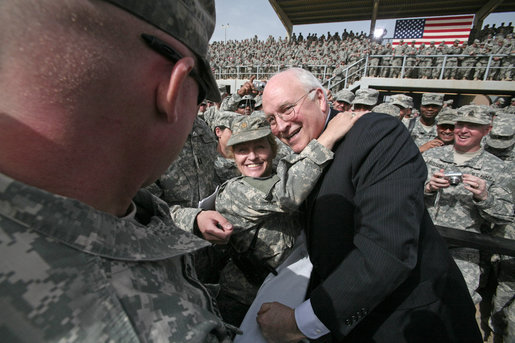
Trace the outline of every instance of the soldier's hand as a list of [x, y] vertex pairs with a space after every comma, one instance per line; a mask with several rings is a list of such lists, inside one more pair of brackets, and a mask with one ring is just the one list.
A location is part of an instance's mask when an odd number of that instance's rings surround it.
[[487, 199], [488, 193], [486, 186], [486, 181], [478, 177], [474, 176], [470, 174], [463, 174], [463, 181], [464, 187], [468, 190], [473, 193], [473, 198], [478, 201], [483, 201]]
[[255, 75], [254, 75], [250, 77], [249, 81], [246, 81], [240, 88], [237, 92], [238, 94], [239, 95], [243, 97], [243, 96], [255, 93], [257, 92], [253, 84], [253, 82], [256, 77]]
[[358, 113], [349, 111], [338, 113], [334, 118], [329, 121], [327, 127], [317, 140], [320, 144], [324, 145], [328, 149], [332, 149], [335, 143], [339, 141], [352, 127], [357, 120], [367, 112], [360, 112]]
[[442, 146], [444, 145], [443, 141], [442, 141], [438, 139], [434, 139], [432, 140], [427, 142], [419, 147], [419, 151], [422, 153], [432, 148]]
[[440, 168], [440, 171], [436, 172], [431, 176], [430, 180], [426, 185], [424, 190], [428, 193], [432, 193], [437, 191], [442, 188], [446, 188], [450, 186], [449, 180], [447, 180], [444, 176], [444, 170]]
[[196, 219], [198, 228], [202, 235], [204, 239], [212, 243], [217, 244], [227, 244], [231, 235], [233, 232], [233, 228], [232, 224], [223, 217], [219, 212], [215, 211], [203, 211], [198, 214]]
[[278, 302], [274, 302], [270, 303], [263, 303], [257, 315], [257, 321], [260, 327], [262, 333], [268, 343], [289, 343], [287, 342], [295, 343], [300, 341], [305, 337], [297, 327], [294, 311], [293, 309]]

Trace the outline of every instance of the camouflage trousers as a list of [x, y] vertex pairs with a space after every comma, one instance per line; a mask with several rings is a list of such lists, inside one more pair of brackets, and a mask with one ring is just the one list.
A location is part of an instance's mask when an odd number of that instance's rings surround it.
[[457, 69], [458, 63], [457, 59], [453, 58], [449, 58], [447, 61], [445, 68], [444, 77], [444, 78], [449, 79], [454, 79], [456, 76]]
[[474, 304], [478, 304], [481, 300], [481, 295], [477, 291], [479, 287], [480, 281], [481, 272], [480, 265], [480, 258], [479, 251], [474, 249], [464, 248], [450, 248], [450, 253], [460, 270], [465, 280], [468, 289], [474, 303]]
[[494, 342], [515, 342], [515, 259], [501, 261], [498, 266], [498, 274], [497, 279], [498, 283], [492, 304], [492, 314], [490, 318], [489, 325], [494, 334]]

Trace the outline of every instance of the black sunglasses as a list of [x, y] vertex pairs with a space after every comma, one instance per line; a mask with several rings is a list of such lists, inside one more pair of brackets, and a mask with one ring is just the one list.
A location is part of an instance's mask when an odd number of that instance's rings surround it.
[[[170, 46], [163, 41], [156, 37], [148, 34], [144, 33], [140, 35], [147, 45], [153, 50], [162, 55], [174, 63], [177, 63], [183, 56]], [[195, 69], [192, 69], [189, 74], [197, 83], [199, 92], [197, 102], [198, 105], [202, 103], [206, 96], [208, 87], [206, 83], [204, 82]]]

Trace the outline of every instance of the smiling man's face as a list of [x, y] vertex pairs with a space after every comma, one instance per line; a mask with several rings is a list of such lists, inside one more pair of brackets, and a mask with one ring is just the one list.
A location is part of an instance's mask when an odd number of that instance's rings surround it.
[[[283, 142], [291, 147], [294, 152], [298, 153], [302, 151], [312, 139], [318, 138], [325, 126], [327, 107], [328, 105], [323, 93], [322, 89], [306, 90], [300, 83], [292, 72], [286, 71], [271, 78], [268, 83], [263, 94], [263, 109], [271, 125], [272, 133]], [[294, 104], [292, 115], [286, 120], [281, 119], [280, 115], [292, 106]]]

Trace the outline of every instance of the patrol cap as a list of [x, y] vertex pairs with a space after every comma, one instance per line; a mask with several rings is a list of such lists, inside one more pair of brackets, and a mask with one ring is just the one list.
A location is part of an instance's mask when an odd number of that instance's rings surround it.
[[241, 115], [231, 111], [220, 111], [213, 121], [212, 125], [213, 128], [220, 127], [225, 127], [231, 129], [232, 124], [233, 120], [237, 117], [241, 117]]
[[256, 103], [256, 101], [252, 95], [246, 95], [241, 98], [241, 99], [238, 103], [238, 105], [244, 103], [250, 102], [254, 104]]
[[509, 148], [513, 146], [515, 142], [515, 117], [511, 116], [503, 115], [495, 117], [492, 129], [490, 133], [486, 138], [486, 144], [491, 147], [495, 149], [505, 149]]
[[449, 108], [446, 108], [440, 112], [436, 118], [437, 124], [438, 125], [446, 125], [444, 124], [451, 125], [455, 125], [457, 116], [457, 110]]
[[169, 34], [178, 40], [190, 49], [196, 56], [198, 60], [198, 71], [201, 79], [206, 83], [207, 99], [215, 101], [221, 100], [217, 85], [208, 62], [208, 44], [214, 30], [216, 18], [215, 5], [214, 0], [149, 0], [145, 1], [139, 0], [103, 0], [113, 4], [129, 12]]
[[432, 104], [440, 106], [444, 106], [443, 105], [444, 94], [438, 93], [424, 93], [422, 96], [421, 105], [428, 105]]
[[388, 114], [397, 118], [399, 118], [400, 114], [400, 108], [396, 106], [391, 103], [382, 103], [372, 108], [372, 112]]
[[479, 44], [480, 42], [480, 40], [478, 39], [474, 39], [473, 43], [475, 44]]
[[267, 136], [271, 134], [271, 130], [270, 126], [268, 122], [264, 116], [245, 116], [240, 120], [234, 120], [232, 127], [232, 134], [227, 143], [227, 146], [231, 146], [242, 143], [259, 139]]
[[335, 101], [340, 101], [345, 102], [349, 104], [351, 104], [355, 97], [354, 93], [352, 91], [345, 89], [341, 89], [343, 90], [338, 91], [333, 98], [334, 98]]
[[489, 125], [491, 122], [491, 113], [488, 109], [478, 105], [466, 105], [457, 109], [457, 115], [456, 122], [462, 122], [473, 123], [483, 125]]
[[404, 109], [413, 107], [413, 98], [404, 94], [396, 94], [392, 96], [391, 97], [391, 101], [389, 102], [390, 104], [399, 106], [403, 108]]
[[379, 93], [378, 91], [374, 89], [369, 88], [367, 89], [360, 89], [356, 91], [356, 94], [354, 99], [352, 102], [353, 106], [355, 104], [359, 104], [368, 105], [372, 106], [376, 104], [378, 100]]

